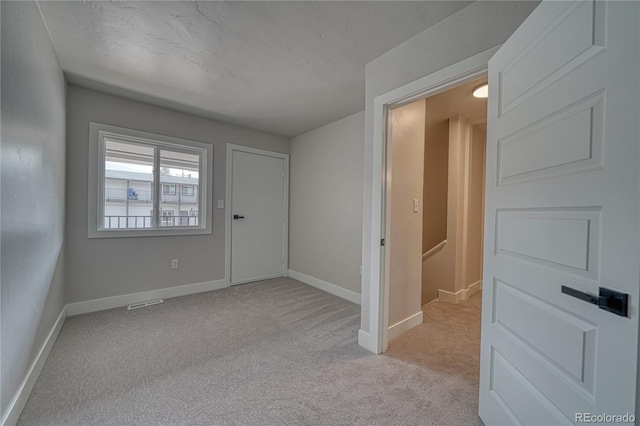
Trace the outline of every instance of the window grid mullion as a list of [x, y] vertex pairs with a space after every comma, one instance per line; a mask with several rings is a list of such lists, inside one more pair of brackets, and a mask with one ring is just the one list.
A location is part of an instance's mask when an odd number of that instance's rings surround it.
[[207, 214], [206, 207], [206, 196], [201, 195], [206, 193], [206, 191], [209, 191], [208, 187], [208, 183], [206, 177], [206, 172], [203, 176], [202, 172], [206, 171], [206, 167], [213, 167], [210, 165], [205, 165], [205, 152], [200, 152], [199, 159], [199, 167], [200, 177], [199, 181], [197, 199], [198, 197], [198, 212], [197, 210], [198, 219], [197, 220], [199, 225], [202, 225], [204, 219], [205, 221], [205, 215]]
[[160, 179], [160, 148], [157, 146], [155, 146], [154, 151], [154, 204], [153, 213], [154, 211], [152, 229], [159, 229], [160, 219], [160, 196], [161, 192], [160, 187], [161, 186]]
[[98, 202], [97, 209], [97, 219], [98, 229], [102, 230], [105, 226], [105, 188], [104, 190], [106, 171], [105, 172], [106, 145], [103, 136], [99, 133], [98, 146], [99, 147], [98, 154], [98, 169], [97, 198]]

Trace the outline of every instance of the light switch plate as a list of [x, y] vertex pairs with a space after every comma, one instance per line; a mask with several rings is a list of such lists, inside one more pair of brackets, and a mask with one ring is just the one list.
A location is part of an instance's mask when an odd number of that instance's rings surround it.
[[418, 213], [419, 209], [418, 199], [413, 199], [413, 211], [414, 213]]
[[224, 200], [218, 200], [217, 202], [217, 206], [219, 209], [223, 209], [224, 207]]

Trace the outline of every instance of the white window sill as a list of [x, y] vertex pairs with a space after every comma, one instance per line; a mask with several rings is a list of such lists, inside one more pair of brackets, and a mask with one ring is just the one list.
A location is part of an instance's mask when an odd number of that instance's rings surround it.
[[105, 230], [101, 231], [95, 230], [89, 230], [88, 235], [88, 239], [99, 238], [115, 238], [138, 237], [170, 236], [206, 235], [212, 233], [211, 229], [197, 228], [199, 229], [187, 228], [175, 228], [171, 229], [136, 230], [122, 229], [124, 230]]

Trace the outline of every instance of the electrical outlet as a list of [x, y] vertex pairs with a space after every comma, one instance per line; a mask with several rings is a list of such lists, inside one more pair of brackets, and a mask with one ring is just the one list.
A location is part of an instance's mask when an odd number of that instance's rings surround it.
[[171, 268], [174, 269], [178, 269], [179, 265], [179, 263], [178, 259], [173, 259], [171, 262]]
[[359, 270], [360, 276], [362, 276], [363, 272], [363, 267], [361, 264]]

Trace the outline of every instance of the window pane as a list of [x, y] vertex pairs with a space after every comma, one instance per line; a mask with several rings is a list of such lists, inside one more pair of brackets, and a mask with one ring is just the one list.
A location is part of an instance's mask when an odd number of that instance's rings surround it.
[[195, 195], [194, 194], [194, 187], [190, 185], [183, 185], [182, 188], [182, 195], [191, 196]]
[[154, 179], [153, 171], [154, 159], [154, 147], [138, 144], [106, 139], [105, 144], [104, 214], [104, 229], [123, 229], [152, 228], [153, 191]]
[[200, 153], [192, 153], [179, 152], [160, 149], [160, 183], [162, 187], [160, 198], [160, 227], [198, 227], [199, 198], [198, 194]]

